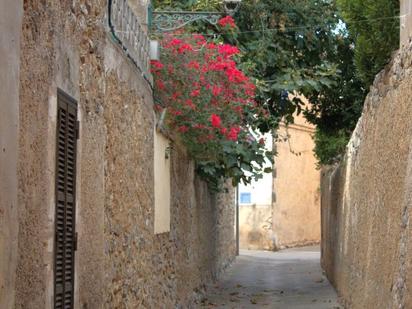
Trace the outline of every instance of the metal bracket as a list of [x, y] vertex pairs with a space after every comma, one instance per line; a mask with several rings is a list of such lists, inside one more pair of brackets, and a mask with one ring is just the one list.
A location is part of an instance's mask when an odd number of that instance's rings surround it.
[[220, 18], [226, 14], [222, 12], [201, 12], [179, 11], [153, 11], [152, 28], [154, 32], [168, 32], [176, 30], [196, 21], [205, 21], [213, 25], [216, 25]]

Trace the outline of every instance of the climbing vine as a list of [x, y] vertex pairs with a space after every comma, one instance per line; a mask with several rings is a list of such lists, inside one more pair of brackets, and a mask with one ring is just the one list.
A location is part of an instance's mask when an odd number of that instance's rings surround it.
[[[231, 178], [234, 186], [241, 182], [250, 183], [252, 179], [262, 178], [262, 172], [271, 170], [263, 167], [266, 162], [272, 160], [273, 153], [265, 150], [265, 140], [257, 138], [256, 129], [261, 122], [267, 120], [271, 117], [269, 113], [254, 101], [255, 91], [255, 85], [237, 66], [236, 59], [241, 51], [235, 46], [212, 40], [207, 40], [201, 35], [168, 35], [161, 40], [162, 54], [161, 61], [153, 61], [152, 68], [155, 81], [155, 90], [156, 110], [166, 115], [164, 122], [165, 127], [176, 135], [177, 141], [183, 144], [196, 162], [197, 171], [209, 184], [212, 190], [218, 190], [223, 179]], [[232, 18], [224, 18], [218, 23], [227, 30], [236, 27]]]

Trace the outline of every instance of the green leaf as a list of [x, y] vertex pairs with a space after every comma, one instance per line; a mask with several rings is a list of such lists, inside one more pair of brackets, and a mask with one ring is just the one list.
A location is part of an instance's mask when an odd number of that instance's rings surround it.
[[241, 169], [246, 171], [251, 172], [252, 170], [252, 168], [249, 164], [241, 163]]
[[274, 170], [272, 168], [268, 167], [263, 170], [265, 174], [266, 173], [270, 173]]

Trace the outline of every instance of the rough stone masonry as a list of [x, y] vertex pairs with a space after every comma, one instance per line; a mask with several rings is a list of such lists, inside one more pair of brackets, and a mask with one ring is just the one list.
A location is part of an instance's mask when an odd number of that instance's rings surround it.
[[[10, 133], [16, 142], [17, 150], [1, 158], [1, 174], [10, 172], [8, 182], [12, 184], [15, 175], [14, 196], [12, 190], [6, 191], [2, 179], [0, 214], [0, 308], [51, 308], [53, 301], [53, 253], [55, 209], [55, 180], [57, 89], [61, 89], [79, 102], [80, 137], [78, 141], [77, 172], [76, 220], [78, 236], [78, 249], [76, 253], [74, 298], [75, 308], [192, 308], [205, 285], [218, 276], [234, 257], [235, 249], [233, 225], [234, 207], [234, 191], [216, 196], [209, 192], [205, 184], [195, 175], [193, 163], [182, 149], [175, 148], [171, 155], [171, 227], [168, 233], [154, 235], [153, 129], [155, 122], [150, 84], [107, 32], [107, 12], [108, 2], [103, 0], [49, 1], [28, 0], [24, 1], [12, 1], [0, 7], [1, 16], [21, 14], [22, 20], [18, 18], [12, 20], [15, 31], [5, 41], [0, 50], [1, 62], [6, 54], [14, 53], [16, 58], [9, 64], [18, 71], [17, 75], [5, 73], [7, 66], [0, 65], [1, 79], [14, 78], [10, 88], [10, 100], [1, 97], [2, 108], [16, 112], [19, 116], [9, 118], [19, 124]], [[14, 34], [20, 42], [20, 50], [12, 41]], [[4, 198], [17, 203], [2, 203]]]
[[330, 279], [349, 308], [412, 308], [412, 294], [410, 288], [412, 281], [412, 236], [411, 232], [412, 188], [412, 41], [408, 41], [394, 56], [393, 59], [377, 77], [366, 100], [362, 115], [349, 143], [345, 159], [338, 167], [324, 170], [322, 180], [322, 265]]

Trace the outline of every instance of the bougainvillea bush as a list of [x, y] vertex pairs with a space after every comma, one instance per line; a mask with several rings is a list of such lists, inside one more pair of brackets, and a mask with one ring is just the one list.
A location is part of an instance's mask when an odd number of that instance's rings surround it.
[[259, 122], [270, 116], [264, 109], [258, 106], [254, 100], [255, 86], [245, 74], [237, 68], [235, 59], [239, 51], [237, 47], [231, 45], [206, 40], [203, 36], [194, 34], [186, 36], [165, 36], [161, 42], [162, 50], [161, 61], [153, 61], [152, 70], [155, 81], [155, 107], [158, 112], [165, 115], [163, 124], [165, 128], [175, 133], [177, 141], [183, 144], [195, 161], [197, 171], [209, 184], [211, 189], [218, 190], [223, 179], [231, 178], [234, 186], [241, 181], [248, 184], [253, 179], [257, 179], [261, 177], [265, 160], [272, 161], [272, 153], [265, 151], [264, 140], [255, 138], [254, 132], [257, 128]]

